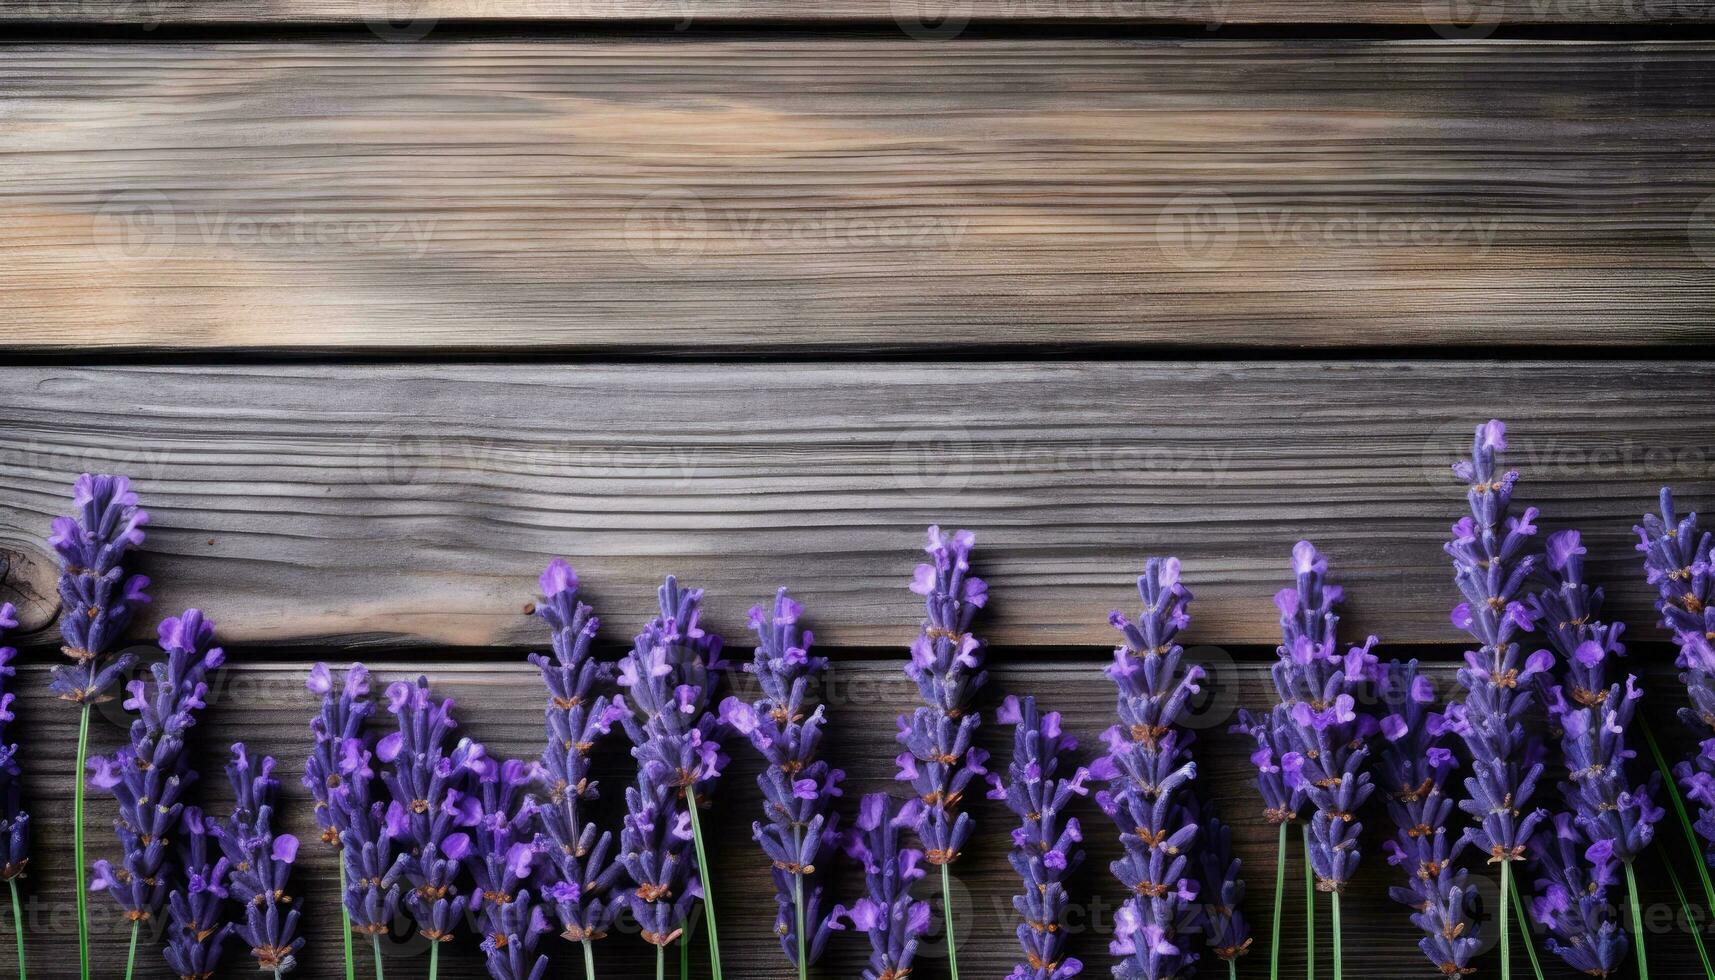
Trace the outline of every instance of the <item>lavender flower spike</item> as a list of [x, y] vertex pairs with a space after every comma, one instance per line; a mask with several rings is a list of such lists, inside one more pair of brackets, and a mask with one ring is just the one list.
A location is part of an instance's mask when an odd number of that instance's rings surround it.
[[[338, 829], [344, 879], [344, 907], [351, 931], [370, 937], [378, 980], [382, 972], [380, 942], [399, 913], [402, 896], [401, 879], [411, 856], [397, 852], [393, 827], [387, 819], [387, 804], [377, 798], [374, 753], [360, 727], [355, 734], [339, 739], [336, 765], [338, 784], [329, 794], [330, 807], [338, 812], [330, 820]], [[343, 695], [333, 707], [348, 709], [347, 724], [368, 714], [366, 673], [356, 677], [361, 693], [353, 693], [353, 674], [359, 674], [357, 667], [347, 676], [348, 705]], [[327, 704], [318, 722], [330, 720]]]
[[1390, 888], [1392, 898], [1414, 910], [1410, 920], [1425, 933], [1418, 946], [1444, 976], [1461, 976], [1475, 971], [1470, 962], [1482, 946], [1470, 908], [1475, 892], [1456, 860], [1468, 841], [1449, 832], [1454, 800], [1445, 793], [1446, 782], [1458, 762], [1443, 742], [1448, 729], [1443, 714], [1431, 710], [1437, 701], [1433, 686], [1414, 661], [1393, 661], [1380, 671], [1376, 694], [1384, 713], [1379, 727], [1383, 737], [1374, 766], [1395, 831], [1394, 837], [1382, 843], [1390, 863], [1406, 871], [1406, 885]]
[[212, 853], [213, 825], [196, 806], [183, 809], [184, 837], [181, 857], [187, 881], [171, 893], [168, 904], [168, 924], [164, 954], [170, 968], [182, 980], [212, 980], [234, 927], [227, 919], [224, 907], [228, 894], [229, 863], [224, 857], [215, 859]]
[[1199, 856], [1201, 871], [1200, 893], [1204, 901], [1202, 918], [1206, 943], [1217, 958], [1228, 962], [1230, 973], [1237, 972], [1233, 962], [1248, 953], [1252, 942], [1248, 925], [1240, 909], [1245, 895], [1245, 884], [1241, 876], [1242, 863], [1232, 852], [1230, 828], [1220, 820], [1213, 804], [1205, 801], [1202, 810]]
[[536, 954], [539, 938], [550, 930], [537, 885], [542, 855], [535, 844], [536, 802], [524, 790], [540, 778], [532, 766], [516, 759], [498, 762], [484, 756], [479, 746], [469, 754], [468, 767], [477, 775], [480, 810], [474, 845], [466, 861], [477, 887], [471, 906], [478, 919], [486, 965], [492, 980], [542, 980], [548, 968], [548, 956]]
[[591, 649], [599, 624], [590, 607], [578, 600], [578, 576], [564, 559], [554, 559], [540, 577], [542, 598], [534, 611], [551, 629], [553, 658], [534, 653], [528, 659], [538, 669], [548, 693], [545, 714], [546, 742], [541, 759], [548, 793], [538, 812], [550, 846], [546, 854], [554, 878], [545, 895], [561, 925], [563, 939], [583, 945], [587, 975], [594, 976], [591, 942], [604, 938], [624, 903], [608, 894], [624, 869], [611, 859], [613, 833], [598, 830], [590, 808], [599, 797], [596, 781], [589, 778], [591, 752], [624, 712], [605, 695], [593, 695], [596, 685], [612, 679], [612, 668], [594, 659]]
[[167, 660], [151, 665], [151, 681], [130, 681], [124, 707], [139, 714], [129, 728], [128, 743], [110, 758], [94, 757], [89, 761], [91, 786], [115, 796], [120, 814], [114, 825], [123, 852], [119, 868], [97, 860], [91, 891], [107, 891], [118, 902], [135, 933], [160, 912], [175, 876], [170, 864], [171, 848], [178, 840], [185, 793], [198, 777], [186, 758], [185, 739], [203, 705], [207, 689], [205, 677], [224, 663], [224, 651], [212, 645], [215, 626], [194, 608], [160, 623], [159, 639]]
[[266, 756], [253, 765], [242, 742], [232, 746], [233, 761], [227, 765], [227, 777], [235, 796], [234, 810], [223, 826], [210, 823], [210, 832], [215, 835], [231, 871], [229, 891], [245, 910], [238, 932], [248, 944], [260, 970], [282, 976], [297, 968], [296, 955], [307, 940], [297, 935], [300, 912], [292, 908], [287, 886], [299, 847], [296, 836], [274, 832], [273, 817], [279, 783], [272, 775], [276, 760]]
[[[8, 689], [17, 670], [12, 664], [17, 652], [13, 647], [0, 647], [0, 880], [6, 881], [16, 894], [16, 880], [25, 873], [28, 864], [29, 814], [22, 809], [21, 767], [18, 762], [18, 745], [5, 743], [5, 726], [16, 720], [11, 708], [17, 696]], [[13, 604], [4, 602], [0, 607], [0, 637], [18, 625]]]
[[1026, 960], [1016, 965], [1006, 980], [1064, 980], [1082, 973], [1082, 962], [1065, 954], [1064, 916], [1069, 902], [1064, 880], [1083, 862], [1082, 833], [1077, 817], [1060, 818], [1073, 797], [1085, 795], [1089, 771], [1080, 767], [1067, 776], [1059, 775], [1061, 754], [1076, 750], [1077, 739], [1062, 732], [1058, 712], [1039, 713], [1034, 698], [1007, 696], [1000, 710], [998, 720], [1015, 726], [1013, 755], [1005, 778], [991, 774], [989, 798], [1003, 801], [1021, 820], [1014, 832], [1010, 862], [1023, 881], [1024, 891], [1013, 898], [1013, 906], [1024, 921], [1015, 929]]
[[1124, 638], [1105, 674], [1118, 685], [1118, 723], [1103, 734], [1109, 751], [1090, 768], [1093, 776], [1108, 783], [1095, 799], [1118, 826], [1125, 854], [1111, 865], [1112, 872], [1131, 893], [1118, 911], [1110, 952], [1121, 960], [1112, 970], [1118, 980], [1176, 980], [1190, 975], [1198, 955], [1188, 949], [1187, 929], [1197, 924], [1198, 881], [1188, 875], [1190, 855], [1200, 833], [1190, 788], [1197, 772], [1189, 750], [1190, 736], [1176, 725], [1205, 674], [1200, 666], [1180, 667], [1184, 651], [1174, 638], [1191, 621], [1187, 609], [1192, 596], [1181, 582], [1179, 560], [1151, 558], [1137, 584], [1144, 607], [1136, 624], [1117, 611], [1109, 619]]
[[931, 910], [928, 904], [910, 898], [911, 884], [925, 876], [922, 851], [900, 847], [900, 829], [909, 823], [902, 814], [894, 814], [890, 799], [882, 793], [863, 796], [855, 829], [846, 835], [845, 850], [864, 870], [866, 891], [850, 910], [836, 905], [830, 917], [830, 927], [836, 929], [852, 928], [866, 933], [872, 947], [868, 967], [861, 974], [862, 980], [901, 980], [911, 974], [920, 939], [928, 932]]
[[1617, 971], [1624, 961], [1627, 950], [1627, 937], [1613, 921], [1606, 892], [1616, 881], [1617, 860], [1610, 840], [1591, 842], [1568, 814], [1559, 814], [1539, 834], [1531, 846], [1543, 878], [1537, 882], [1538, 898], [1531, 900], [1532, 916], [1551, 931], [1545, 946], [1575, 969], [1590, 976], [1605, 977]]
[[354, 972], [351, 916], [345, 900], [349, 885], [347, 862], [341, 850], [345, 833], [350, 830], [351, 790], [346, 774], [354, 756], [345, 750], [348, 745], [362, 746], [364, 726], [374, 707], [369, 698], [369, 673], [362, 664], [354, 664], [348, 671], [337, 693], [331, 672], [325, 663], [316, 663], [311, 669], [305, 687], [320, 698], [319, 711], [310, 724], [313, 739], [302, 780], [315, 802], [313, 814], [321, 831], [321, 841], [335, 849], [338, 859], [341, 902], [343, 952], [348, 976]]
[[725, 722], [747, 738], [768, 763], [758, 778], [768, 822], [753, 824], [753, 835], [771, 861], [777, 909], [775, 930], [787, 958], [803, 977], [824, 952], [830, 928], [830, 914], [823, 912], [824, 885], [837, 841], [839, 817], [833, 806], [845, 773], [816, 757], [825, 721], [825, 707], [809, 705], [810, 687], [820, 682], [828, 660], [809, 654], [814, 634], [798, 627], [803, 609], [781, 588], [770, 610], [759, 604], [750, 610], [750, 622], [758, 637], [754, 658], [744, 669], [756, 677], [763, 697], [751, 705], [729, 696], [722, 704], [721, 715]]

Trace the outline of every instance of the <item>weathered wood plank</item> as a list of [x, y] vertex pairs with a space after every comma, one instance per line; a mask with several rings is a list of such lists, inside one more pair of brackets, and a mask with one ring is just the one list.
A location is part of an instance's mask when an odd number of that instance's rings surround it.
[[537, 621], [521, 613], [549, 556], [567, 555], [584, 575], [609, 637], [623, 642], [651, 615], [655, 585], [668, 571], [711, 589], [711, 623], [736, 633], [747, 607], [786, 583], [825, 613], [824, 641], [895, 648], [909, 641], [922, 611], [907, 585], [927, 523], [973, 527], [996, 599], [982, 627], [997, 644], [1111, 644], [1107, 612], [1136, 598], [1130, 584], [1147, 554], [1179, 554], [1198, 595], [1199, 636], [1210, 643], [1277, 643], [1273, 594], [1286, 580], [1292, 542], [1308, 536], [1331, 555], [1351, 597], [1348, 622], [1392, 641], [1455, 642], [1445, 615], [1454, 597], [1441, 545], [1465, 498], [1448, 469], [1476, 421], [1500, 414], [1511, 422], [1523, 501], [1543, 507], [1545, 528], [1581, 527], [1618, 614], [1641, 626], [1653, 618], [1629, 531], [1663, 483], [1677, 484], [1687, 506], [1715, 499], [1715, 411], [1707, 398], [1715, 363], [1570, 361], [751, 365], [30, 367], [0, 371], [0, 536], [29, 629], [47, 625], [57, 605], [44, 535], [80, 470], [132, 473], [154, 517], [144, 569], [157, 582], [153, 617], [194, 602], [243, 642], [479, 645], [541, 643]]
[[[70, 709], [47, 695], [42, 668], [24, 670], [20, 706], [28, 791], [37, 835], [28, 911], [33, 954], [42, 965], [64, 962], [75, 936], [69, 891], [69, 779], [75, 732]], [[207, 721], [193, 732], [205, 781], [199, 799], [218, 811], [231, 797], [218, 773], [227, 744], [237, 739], [281, 758], [286, 828], [314, 840], [306, 793], [298, 784], [311, 698], [301, 689], [302, 667], [254, 662], [239, 648], [215, 691]], [[1267, 704], [1265, 668], [1233, 665], [1202, 649], [1213, 671], [1210, 700], [1194, 715], [1201, 786], [1232, 824], [1250, 888], [1245, 906], [1261, 947], [1244, 965], [1241, 977], [1266, 972], [1266, 944], [1272, 907], [1274, 837], [1262, 819], [1243, 740], [1225, 731], [1236, 707]], [[710, 820], [722, 937], [728, 976], [782, 980], [793, 977], [769, 932], [772, 922], [764, 860], [747, 838], [748, 824], [760, 811], [753, 754], [741, 745]], [[911, 705], [913, 693], [894, 660], [837, 663], [829, 700], [835, 735], [826, 742], [829, 758], [850, 771], [848, 805], [862, 792], [899, 791], [891, 779], [893, 716]], [[1002, 805], [976, 796], [971, 802], [980, 831], [958, 868], [961, 966], [967, 976], [1001, 977], [1012, 965], [1011, 873], [1004, 858], [1010, 819]], [[538, 751], [540, 690], [527, 664], [474, 666], [438, 663], [400, 665], [382, 672], [387, 681], [429, 671], [439, 691], [458, 699], [464, 734], [484, 741], [496, 755], [524, 756]], [[1390, 980], [1434, 975], [1414, 947], [1417, 936], [1404, 911], [1385, 897], [1396, 872], [1380, 856], [1388, 819], [1379, 806], [1366, 811], [1365, 860], [1345, 904], [1347, 976]], [[1097, 662], [1005, 666], [995, 671], [986, 696], [991, 704], [1007, 693], [1036, 694], [1083, 740], [1085, 758], [1112, 717], [1111, 692]], [[1106, 939], [1120, 895], [1105, 871], [1119, 846], [1107, 820], [1087, 798], [1073, 807], [1085, 828], [1090, 859], [1074, 879], [1073, 953], [1088, 963], [1090, 976], [1106, 975]], [[327, 851], [306, 845], [297, 878], [312, 942], [302, 977], [313, 980], [340, 975], [333, 864]], [[1650, 922], [1663, 924], [1649, 939], [1652, 971], [1659, 977], [1698, 977], [1688, 935], [1672, 927], [1671, 891], [1652, 861], [1643, 870]], [[643, 941], [622, 933], [600, 946], [601, 976], [653, 976]], [[1303, 977], [1303, 890], [1294, 877], [1286, 894], [1283, 976]], [[856, 977], [866, 948], [860, 938], [838, 935], [815, 977]], [[124, 956], [124, 938], [98, 898], [98, 975], [111, 977]], [[443, 954], [441, 976], [461, 980], [483, 976], [472, 941], [459, 941]], [[98, 798], [89, 817], [91, 857], [111, 855], [110, 802]], [[423, 953], [418, 945], [389, 946], [389, 975], [423, 976]], [[630, 774], [616, 745], [599, 766], [613, 806]], [[1683, 699], [1669, 671], [1656, 670], [1649, 690], [1667, 706]], [[118, 722], [106, 717], [94, 726], [93, 745], [108, 751], [123, 737]], [[1010, 750], [1006, 731], [991, 723], [981, 738], [1002, 762]], [[918, 975], [939, 979], [945, 972], [935, 953], [926, 953]], [[576, 962], [558, 947], [553, 976], [575, 975]], [[1691, 747], [1674, 726], [1658, 725], [1676, 754]], [[858, 885], [847, 868], [837, 887], [849, 900]], [[1446, 669], [1433, 672], [1444, 696], [1452, 683]], [[1552, 977], [1575, 975], [1545, 955]], [[1495, 953], [1480, 960], [1483, 975], [1494, 976]], [[10, 968], [9, 944], [0, 944], [0, 969]], [[1330, 975], [1324, 931], [1320, 972]], [[239, 978], [252, 972], [233, 965], [224, 975]], [[152, 948], [140, 961], [154, 967]], [[1317, 913], [1325, 931], [1327, 907]], [[1679, 832], [1664, 826], [1665, 841]], [[1484, 893], [1493, 901], [1496, 881]]]
[[1483, 38], [1502, 25], [1614, 24], [1619, 25], [1698, 24], [1715, 18], [1707, 0], [1503, 0], [1463, 5], [1451, 0], [996, 0], [621, 0], [411, 0], [405, 3], [382, 0], [135, 0], [0, 0], [0, 22], [160, 26], [191, 24], [367, 24], [383, 39], [409, 41], [431, 36], [440, 22], [657, 22], [684, 29], [700, 24], [789, 21], [798, 24], [857, 21], [896, 25], [913, 38], [940, 40], [956, 37], [971, 23], [1022, 22], [1034, 24], [1193, 25], [1212, 29], [1231, 24], [1371, 24], [1431, 26], [1447, 37]]
[[6, 162], [0, 295], [12, 349], [611, 350], [897, 349], [977, 343], [1209, 348], [1222, 346], [1603, 345], [1708, 341], [1715, 318], [1715, 100], [1710, 99], [1715, 43], [986, 40], [946, 45], [875, 39], [593, 39], [536, 43], [47, 45], [11, 48], [0, 68], [0, 152]]

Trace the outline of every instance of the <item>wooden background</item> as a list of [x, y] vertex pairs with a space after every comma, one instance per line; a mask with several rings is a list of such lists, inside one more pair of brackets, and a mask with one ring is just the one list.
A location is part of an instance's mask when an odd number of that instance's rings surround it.
[[[604, 620], [603, 656], [618, 657], [667, 571], [710, 589], [709, 622], [743, 655], [745, 610], [782, 583], [795, 589], [834, 665], [830, 754], [858, 792], [892, 788], [892, 717], [913, 701], [899, 668], [922, 611], [906, 587], [926, 523], [974, 528], [994, 600], [982, 623], [996, 667], [985, 699], [1035, 692], [1091, 745], [1112, 714], [1107, 611], [1137, 604], [1130, 584], [1148, 554], [1180, 554], [1197, 599], [1189, 642], [1217, 679], [1195, 717], [1202, 787], [1235, 826], [1259, 949], [1239, 975], [1265, 976], [1274, 855], [1232, 712], [1266, 702], [1278, 589], [1293, 541], [1314, 538], [1347, 588], [1349, 638], [1380, 634], [1386, 655], [1423, 658], [1444, 692], [1462, 647], [1445, 614], [1454, 599], [1441, 543], [1464, 501], [1447, 468], [1483, 418], [1510, 420], [1523, 501], [1543, 507], [1545, 528], [1581, 527], [1674, 753], [1690, 750], [1669, 712], [1682, 701], [1629, 534], [1665, 482], [1691, 506], [1715, 507], [1715, 81], [1715, 7], [1688, 0], [0, 0], [0, 594], [22, 610], [18, 721], [37, 833], [26, 915], [35, 977], [75, 975], [68, 816], [74, 715], [46, 691], [58, 607], [45, 535], [79, 471], [131, 473], [153, 517], [143, 564], [158, 597], [137, 631], [192, 603], [216, 620], [231, 658], [198, 736], [206, 804], [225, 805], [218, 765], [233, 740], [282, 757], [293, 830], [309, 830], [299, 773], [311, 703], [300, 682], [310, 662], [365, 660], [387, 680], [427, 671], [498, 754], [537, 752], [541, 693], [523, 655], [545, 639], [524, 608], [549, 557], [570, 558]], [[733, 980], [793, 977], [772, 938], [764, 859], [748, 838], [757, 761], [742, 749], [713, 816], [715, 883]], [[958, 868], [964, 975], [1002, 978], [1014, 963], [1005, 810], [978, 799], [979, 836]], [[1346, 919], [1348, 977], [1431, 977], [1379, 850], [1387, 819], [1375, 808]], [[1100, 977], [1119, 891], [1104, 871], [1118, 844], [1087, 800], [1090, 860], [1075, 878], [1074, 952]], [[310, 938], [303, 977], [340, 976], [330, 855], [309, 847], [299, 875]], [[1652, 970], [1661, 978], [1701, 976], [1656, 857], [1643, 866]], [[627, 933], [600, 948], [604, 977], [645, 976], [647, 946]], [[1284, 977], [1305, 975], [1302, 882], [1287, 892]], [[124, 935], [98, 897], [98, 976], [120, 976]], [[855, 978], [867, 946], [838, 935], [816, 977]], [[424, 950], [408, 941], [389, 947], [391, 976], [423, 976]], [[111, 806], [98, 799], [89, 818], [92, 856], [111, 854]], [[601, 758], [612, 822], [627, 760], [615, 744]], [[443, 977], [483, 975], [469, 940], [448, 951]], [[119, 743], [123, 719], [113, 708], [94, 727], [98, 752]], [[946, 976], [936, 943], [913, 976]], [[1667, 860], [1695, 861], [1666, 824]], [[569, 949], [555, 948], [554, 976], [577, 974]], [[983, 739], [1004, 758], [1007, 732], [990, 725]]]

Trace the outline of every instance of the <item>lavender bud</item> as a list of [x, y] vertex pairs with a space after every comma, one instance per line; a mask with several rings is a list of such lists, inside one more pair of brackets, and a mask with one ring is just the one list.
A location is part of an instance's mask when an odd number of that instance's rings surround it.
[[919, 942], [929, 929], [930, 906], [910, 898], [911, 884], [925, 876], [922, 851], [900, 847], [900, 830], [911, 822], [894, 808], [891, 799], [883, 794], [864, 795], [855, 829], [845, 833], [844, 846], [848, 855], [864, 869], [866, 892], [849, 910], [837, 905], [830, 915], [830, 928], [841, 930], [849, 927], [866, 933], [872, 948], [868, 966], [861, 975], [862, 980], [900, 980], [911, 973]]
[[228, 863], [225, 857], [214, 860], [210, 844], [212, 825], [196, 807], [188, 807], [183, 810], [184, 836], [181, 859], [184, 866], [185, 883], [171, 891], [168, 902], [168, 923], [164, 956], [173, 973], [186, 980], [205, 980], [214, 976], [234, 926], [227, 919], [224, 906], [228, 897]]
[[148, 603], [146, 576], [127, 573], [129, 553], [143, 543], [148, 514], [139, 507], [126, 477], [83, 474], [74, 483], [73, 502], [77, 516], [55, 518], [48, 543], [59, 556], [61, 568], [58, 585], [63, 610], [60, 621], [64, 652], [75, 663], [54, 668], [50, 688], [64, 700], [84, 704], [106, 700], [110, 689], [134, 662], [128, 654], [103, 662], [121, 643], [138, 606]]
[[295, 956], [307, 941], [297, 935], [299, 916], [286, 889], [299, 846], [296, 836], [274, 833], [273, 814], [279, 784], [272, 775], [276, 760], [268, 756], [253, 766], [242, 743], [232, 745], [233, 760], [227, 767], [227, 777], [235, 795], [235, 808], [223, 827], [209, 821], [208, 830], [216, 838], [231, 872], [230, 889], [233, 898], [244, 908], [244, 922], [237, 930], [250, 947], [260, 970], [284, 976], [298, 966]]
[[1199, 850], [1203, 923], [1206, 944], [1220, 960], [1231, 961], [1248, 953], [1252, 944], [1249, 927], [1240, 909], [1245, 895], [1245, 885], [1241, 876], [1242, 864], [1232, 851], [1230, 828], [1220, 820], [1213, 803], [1203, 805]]
[[495, 761], [479, 751], [468, 754], [467, 768], [476, 776], [480, 812], [466, 864], [477, 886], [471, 901], [483, 939], [481, 945], [489, 975], [496, 980], [541, 980], [547, 971], [548, 957], [537, 953], [539, 939], [550, 930], [544, 909], [538, 904], [540, 871], [545, 856], [537, 845], [534, 832], [537, 816], [535, 799], [524, 791], [540, 777], [532, 765], [518, 760]]
[[[28, 864], [29, 816], [22, 808], [21, 768], [18, 762], [18, 744], [5, 742], [6, 726], [16, 719], [11, 709], [16, 696], [9, 688], [17, 670], [12, 664], [18, 652], [13, 647], [0, 647], [0, 881], [10, 881], [24, 875]], [[13, 603], [0, 604], [0, 637], [18, 626]]]

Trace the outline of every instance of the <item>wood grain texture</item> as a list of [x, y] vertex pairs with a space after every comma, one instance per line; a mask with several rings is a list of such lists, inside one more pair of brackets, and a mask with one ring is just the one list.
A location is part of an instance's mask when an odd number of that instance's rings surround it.
[[[233, 664], [216, 683], [207, 720], [193, 732], [198, 766], [207, 776], [197, 798], [216, 812], [230, 803], [230, 793], [218, 773], [232, 740], [280, 757], [285, 828], [315, 842], [306, 791], [299, 785], [311, 699], [301, 686], [304, 666], [262, 663], [229, 646]], [[1263, 820], [1244, 739], [1226, 732], [1236, 707], [1267, 704], [1266, 669], [1213, 660], [1206, 701], [1193, 714], [1200, 790], [1233, 826], [1236, 850], [1245, 862], [1249, 893], [1244, 906], [1261, 948], [1244, 963], [1241, 976], [1266, 976], [1276, 838]], [[42, 668], [27, 668], [21, 686], [29, 803], [35, 813], [36, 843], [28, 911], [33, 954], [42, 965], [61, 962], [75, 948], [69, 882], [69, 771], [74, 745], [71, 709], [48, 695]], [[774, 940], [765, 861], [748, 838], [749, 823], [761, 812], [754, 754], [740, 745], [710, 818], [725, 972], [736, 980], [794, 978]], [[892, 780], [894, 714], [910, 708], [914, 694], [895, 661], [850, 661], [835, 665], [828, 694], [834, 735], [825, 742], [830, 760], [850, 771], [848, 815], [863, 792], [899, 792]], [[971, 803], [980, 828], [958, 869], [961, 974], [972, 977], [1001, 978], [1013, 963], [1012, 873], [1004, 859], [1011, 814], [979, 794]], [[527, 664], [470, 666], [438, 661], [389, 666], [382, 680], [404, 679], [426, 670], [440, 693], [458, 699], [462, 734], [482, 740], [494, 755], [521, 757], [539, 752], [541, 688]], [[1347, 976], [1391, 980], [1435, 975], [1415, 949], [1416, 934], [1404, 910], [1385, 897], [1396, 872], [1380, 856], [1388, 819], [1379, 804], [1365, 810], [1364, 861], [1345, 903]], [[995, 670], [985, 696], [991, 706], [1007, 693], [1037, 695], [1082, 740], [1081, 763], [1111, 721], [1112, 691], [1094, 660], [1054, 666], [1008, 666]], [[1086, 798], [1072, 808], [1085, 826], [1089, 860], [1073, 879], [1072, 953], [1089, 964], [1089, 976], [1106, 975], [1105, 946], [1120, 893], [1105, 871], [1119, 847], [1107, 818]], [[311, 940], [303, 980], [324, 980], [340, 975], [334, 865], [323, 847], [307, 843], [295, 877]], [[1663, 978], [1699, 977], [1688, 934], [1673, 927], [1672, 894], [1652, 857], [1645, 862], [1645, 904], [1660, 929], [1649, 936], [1652, 974]], [[601, 976], [635, 978], [654, 975], [647, 945], [627, 930], [599, 946]], [[1292, 878], [1286, 894], [1282, 976], [1304, 976], [1302, 881]], [[98, 976], [114, 976], [125, 947], [104, 899], [95, 901]], [[602, 819], [617, 826], [621, 786], [632, 777], [620, 745], [609, 745], [597, 768], [607, 790]], [[866, 949], [860, 938], [837, 935], [814, 977], [856, 978]], [[440, 976], [455, 980], [483, 976], [474, 942], [466, 939], [447, 947]], [[88, 818], [91, 857], [111, 855], [111, 802], [95, 800]], [[388, 976], [423, 977], [425, 954], [419, 943], [388, 947]], [[117, 711], [93, 726], [93, 745], [108, 752], [123, 738]], [[1651, 696], [1670, 706], [1684, 698], [1670, 672], [1651, 673]], [[990, 723], [980, 737], [1001, 763], [1010, 756], [1010, 734]], [[914, 976], [938, 980], [946, 974], [940, 955], [927, 949]], [[578, 975], [574, 960], [555, 942], [553, 976]], [[1691, 747], [1674, 726], [1657, 724], [1675, 756]], [[849, 901], [859, 884], [844, 864], [836, 889]], [[1663, 839], [1677, 856], [1683, 851], [1676, 828], [1664, 825]], [[1546, 955], [1545, 965], [1556, 979], [1577, 976]], [[1444, 697], [1452, 682], [1446, 669], [1431, 673]], [[1484, 976], [1495, 976], [1496, 953], [1478, 962]], [[1331, 976], [1325, 934], [1318, 975]], [[11, 967], [9, 945], [0, 943], [0, 970]], [[239, 978], [253, 972], [231, 964], [223, 976]], [[1491, 874], [1483, 893], [1493, 902], [1497, 882]], [[1302, 874], [1294, 845], [1292, 874]], [[1326, 930], [1326, 903], [1317, 916]]]
[[378, 646], [540, 644], [538, 623], [522, 612], [549, 557], [567, 555], [585, 578], [609, 638], [624, 642], [652, 614], [655, 584], [668, 571], [711, 591], [711, 623], [741, 633], [746, 609], [785, 583], [825, 613], [824, 642], [899, 648], [913, 635], [922, 607], [906, 587], [928, 523], [975, 528], [995, 598], [981, 628], [998, 645], [1112, 644], [1107, 612], [1136, 601], [1131, 583], [1148, 554], [1182, 557], [1203, 640], [1216, 643], [1278, 643], [1273, 593], [1287, 581], [1291, 544], [1308, 537], [1329, 554], [1352, 599], [1347, 622], [1394, 642], [1456, 642], [1445, 613], [1455, 599], [1441, 543], [1466, 501], [1447, 465], [1468, 448], [1474, 422], [1498, 415], [1512, 423], [1513, 463], [1526, 473], [1518, 501], [1542, 507], [1544, 528], [1581, 527], [1616, 614], [1644, 630], [1654, 619], [1629, 530], [1667, 483], [1692, 507], [1715, 498], [1715, 362], [1416, 362], [510, 365], [14, 368], [0, 372], [0, 537], [27, 630], [49, 625], [57, 606], [44, 536], [81, 470], [131, 473], [153, 516], [144, 569], [156, 582], [153, 618], [196, 603], [238, 641]]
[[932, 46], [903, 39], [591, 39], [529, 43], [44, 45], [11, 48], [0, 68], [0, 155], [6, 162], [0, 297], [14, 351], [84, 351], [116, 348], [406, 351], [900, 349], [980, 343], [1168, 348], [1673, 344], [1709, 341], [1715, 317], [1714, 43], [986, 40]]
[[0, 22], [160, 26], [187, 24], [366, 24], [388, 40], [415, 40], [432, 35], [440, 21], [553, 23], [618, 21], [669, 24], [681, 30], [707, 23], [788, 22], [799, 24], [857, 21], [897, 25], [907, 36], [927, 40], [953, 39], [971, 24], [1000, 23], [1105, 25], [1194, 25], [1212, 30], [1229, 24], [1380, 24], [1436, 27], [1445, 37], [1484, 38], [1501, 26], [1589, 24], [1644, 25], [1709, 23], [1715, 16], [1707, 0], [1489, 0], [1473, 3], [1439, 0], [345, 0], [0, 0]]

